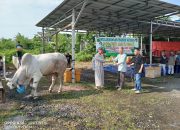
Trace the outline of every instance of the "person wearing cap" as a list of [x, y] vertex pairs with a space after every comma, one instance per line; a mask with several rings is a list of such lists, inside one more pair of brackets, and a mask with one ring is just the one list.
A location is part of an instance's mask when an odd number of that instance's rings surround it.
[[104, 72], [103, 63], [105, 62], [103, 52], [103, 48], [99, 47], [98, 49], [98, 53], [95, 55], [94, 60], [95, 66], [94, 64], [95, 78], [95, 88], [97, 89], [105, 87], [104, 86]]
[[116, 66], [117, 64], [118, 68], [118, 80], [116, 88], [118, 88], [118, 90], [121, 90], [124, 85], [125, 79], [125, 74], [127, 70], [127, 66], [126, 61], [127, 56], [124, 52], [124, 48], [122, 47], [119, 48], [119, 53], [115, 59], [113, 59], [113, 60]]

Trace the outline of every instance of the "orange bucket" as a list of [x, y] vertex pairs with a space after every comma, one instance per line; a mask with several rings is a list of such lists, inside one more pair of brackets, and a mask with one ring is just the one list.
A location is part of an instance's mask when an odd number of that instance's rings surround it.
[[[71, 83], [72, 81], [72, 72], [71, 68], [67, 68], [64, 74], [64, 82], [67, 83]], [[76, 82], [80, 82], [81, 76], [81, 70], [79, 69], [75, 69], [75, 78]]]
[[81, 76], [81, 70], [79, 69], [75, 69], [75, 78], [76, 82], [80, 82]]

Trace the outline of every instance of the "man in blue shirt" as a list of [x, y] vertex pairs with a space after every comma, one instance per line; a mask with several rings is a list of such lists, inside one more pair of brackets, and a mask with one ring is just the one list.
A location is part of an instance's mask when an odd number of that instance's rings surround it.
[[113, 59], [113, 60], [116, 66], [117, 64], [118, 68], [118, 79], [117, 86], [118, 90], [121, 90], [124, 84], [125, 80], [125, 74], [127, 70], [127, 66], [126, 61], [127, 56], [128, 55], [124, 54], [124, 49], [125, 48], [121, 47], [120, 46], [119, 53], [115, 59]]

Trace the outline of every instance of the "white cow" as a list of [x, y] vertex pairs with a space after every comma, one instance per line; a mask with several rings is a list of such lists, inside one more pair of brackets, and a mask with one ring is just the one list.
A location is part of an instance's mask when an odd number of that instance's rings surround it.
[[64, 71], [65, 72], [67, 65], [67, 61], [66, 57], [62, 54], [58, 53], [49, 53], [45, 54], [35, 55], [34, 56], [28, 53], [25, 53], [22, 58], [21, 65], [16, 72], [11, 80], [9, 81], [7, 85], [12, 89], [16, 86], [22, 85], [27, 86], [33, 78], [33, 81], [31, 95], [29, 96], [37, 97], [37, 87], [39, 82], [42, 77], [43, 76], [52, 75], [52, 83], [49, 88], [49, 92], [51, 92], [55, 84], [56, 78], [59, 77], [60, 82], [60, 86], [58, 92], [59, 94], [62, 90], [63, 82]]

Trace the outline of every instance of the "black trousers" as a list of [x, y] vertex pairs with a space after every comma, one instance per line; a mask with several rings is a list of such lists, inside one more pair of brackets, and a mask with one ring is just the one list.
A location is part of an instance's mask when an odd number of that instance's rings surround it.
[[117, 75], [118, 79], [117, 86], [119, 86], [121, 89], [124, 85], [125, 81], [125, 72], [118, 71], [118, 77]]

